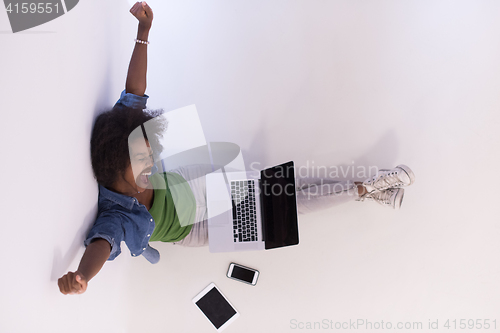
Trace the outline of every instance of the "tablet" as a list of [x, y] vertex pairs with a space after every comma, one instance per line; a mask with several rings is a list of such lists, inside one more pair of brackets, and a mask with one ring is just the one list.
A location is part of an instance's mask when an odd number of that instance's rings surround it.
[[201, 311], [215, 328], [219, 333], [237, 318], [239, 317], [239, 313], [229, 302], [226, 298], [215, 285], [216, 284], [212, 283], [192, 299], [193, 302]]

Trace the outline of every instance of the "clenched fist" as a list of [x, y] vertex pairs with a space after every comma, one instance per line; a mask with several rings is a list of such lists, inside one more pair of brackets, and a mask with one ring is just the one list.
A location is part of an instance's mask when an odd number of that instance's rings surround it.
[[150, 9], [149, 5], [144, 1], [140, 2], [136, 2], [129, 11], [139, 20], [139, 24], [145, 28], [150, 29], [152, 24], [153, 17], [153, 13], [151, 7]]
[[58, 285], [61, 292], [66, 295], [68, 294], [72, 295], [77, 294], [81, 294], [85, 292], [87, 288], [87, 280], [80, 271], [74, 272], [69, 272], [58, 280]]

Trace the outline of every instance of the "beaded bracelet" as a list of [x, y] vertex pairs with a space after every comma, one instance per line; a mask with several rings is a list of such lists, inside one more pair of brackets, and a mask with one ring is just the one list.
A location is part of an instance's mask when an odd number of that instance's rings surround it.
[[137, 39], [134, 39], [134, 40], [136, 43], [149, 44], [150, 42], [149, 41], [145, 41]]

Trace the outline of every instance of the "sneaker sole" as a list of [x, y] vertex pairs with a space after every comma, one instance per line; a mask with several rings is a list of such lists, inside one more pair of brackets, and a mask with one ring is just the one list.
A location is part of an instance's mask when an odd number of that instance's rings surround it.
[[402, 202], [404, 194], [404, 189], [400, 188], [397, 193], [394, 202], [394, 209], [396, 210], [400, 209]]
[[409, 186], [412, 185], [415, 181], [415, 176], [411, 169], [408, 166], [404, 165], [401, 164], [401, 165], [396, 166], [396, 168], [399, 168], [403, 170], [408, 176], [410, 180], [410, 183], [407, 185], [405, 186]]

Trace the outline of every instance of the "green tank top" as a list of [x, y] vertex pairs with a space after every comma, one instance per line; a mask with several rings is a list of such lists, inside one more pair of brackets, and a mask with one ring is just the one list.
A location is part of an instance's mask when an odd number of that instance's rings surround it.
[[195, 218], [196, 208], [196, 200], [189, 185], [183, 177], [175, 173], [167, 172], [152, 175], [149, 179], [154, 187], [154, 197], [153, 204], [149, 211], [155, 222], [155, 228], [149, 241], [175, 242], [179, 241], [186, 237], [190, 232]]

